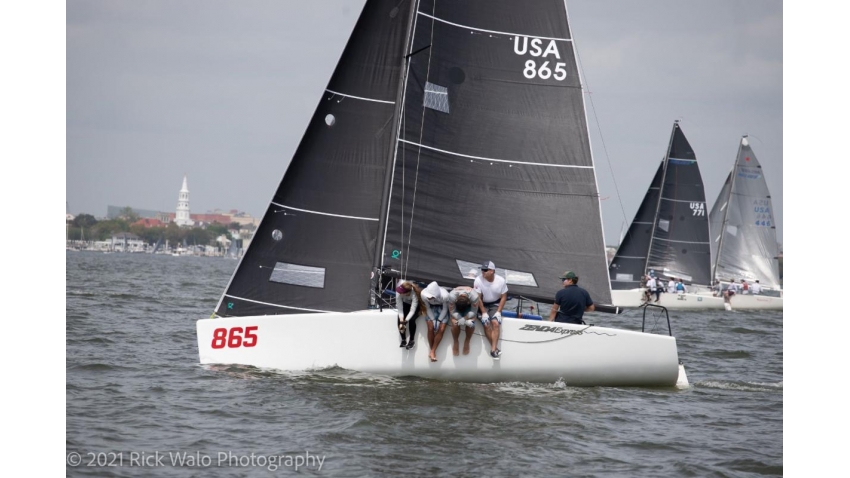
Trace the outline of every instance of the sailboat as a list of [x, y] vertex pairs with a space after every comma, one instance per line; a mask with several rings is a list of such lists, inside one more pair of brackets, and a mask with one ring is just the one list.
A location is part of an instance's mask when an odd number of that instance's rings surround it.
[[[672, 279], [681, 279], [694, 290], [702, 286], [707, 290], [710, 284], [711, 270], [708, 217], [703, 184], [696, 156], [677, 119], [674, 123], [665, 157], [659, 165], [643, 200], [609, 267], [613, 305], [625, 307], [640, 307], [643, 302], [642, 277], [650, 275], [666, 284]], [[685, 309], [724, 309], [722, 298], [690, 292], [686, 293], [661, 293], [659, 305], [672, 310]]]
[[239, 233], [233, 233], [231, 241], [229, 246], [225, 254], [225, 258], [232, 259], [238, 259], [241, 240]]
[[160, 236], [156, 242], [153, 248], [150, 253], [153, 254], [157, 254], [162, 244], [163, 240], [163, 236]]
[[719, 282], [744, 279], [751, 285], [758, 279], [762, 290], [760, 294], [739, 293], [730, 298], [731, 309], [767, 309], [782, 310], [783, 306], [778, 264], [779, 248], [776, 238], [776, 229], [771, 198], [762, 169], [745, 135], [741, 140], [734, 165], [727, 178], [710, 213], [710, 222], [713, 239], [711, 243], [713, 261], [712, 268], [712, 277]]
[[384, 289], [400, 279], [439, 283], [442, 287], [471, 286], [482, 261], [494, 261], [513, 295], [549, 303], [563, 284], [557, 277], [567, 269], [575, 271], [597, 304], [611, 303], [596, 176], [590, 146], [583, 94], [565, 4], [559, 1], [511, 2], [456, 2], [368, 0], [307, 129], [253, 237], [210, 318], [196, 322], [201, 364], [241, 364], [287, 370], [321, 369], [335, 366], [368, 373], [475, 382], [525, 381], [590, 386], [686, 386], [688, 378], [679, 362], [675, 337], [591, 325], [553, 324], [504, 317], [502, 327], [500, 360], [492, 359], [484, 337], [474, 337], [469, 355], [452, 355], [450, 334], [444, 338], [431, 363], [422, 317], [413, 349], [398, 348], [397, 311], [385, 302]]

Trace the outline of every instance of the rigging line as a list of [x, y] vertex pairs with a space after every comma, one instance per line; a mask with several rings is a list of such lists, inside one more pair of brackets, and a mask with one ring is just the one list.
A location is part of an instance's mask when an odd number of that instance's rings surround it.
[[311, 312], [330, 313], [334, 313], [334, 311], [330, 311], [311, 309], [287, 306], [265, 302], [244, 298], [228, 294], [225, 294], [224, 297], [229, 297], [240, 300], [253, 303], [264, 305], [288, 309], [298, 310]]
[[461, 28], [496, 34], [503, 35], [511, 35], [519, 37], [537, 38], [541, 39], [550, 40], [572, 42], [573, 40], [568, 38], [546, 37], [533, 35], [504, 32], [483, 29], [475, 27], [472, 27], [455, 23], [427, 14], [417, 10], [417, 14], [421, 15], [446, 24]]
[[[411, 61], [409, 57], [404, 57], [404, 74], [402, 78], [401, 95], [401, 100], [398, 113], [399, 119], [397, 124], [396, 139], [406, 130], [406, 113], [407, 87], [409, 83], [409, 74]], [[384, 229], [383, 245], [381, 251], [381, 266], [386, 256], [386, 245], [390, 220], [390, 214], [392, 207], [392, 192], [395, 187], [395, 176], [399, 146], [397, 142], [394, 146], [391, 179], [389, 187]], [[403, 252], [403, 239], [405, 183], [405, 163], [406, 155], [402, 147], [401, 170], [401, 176], [402, 184], [400, 210], [401, 221], [399, 231], [400, 236], [399, 247], [399, 253]], [[418, 16], [414, 13], [418, 8], [418, 2], [414, 0], [411, 11], [412, 28], [407, 30], [405, 46], [409, 54], [412, 50], [416, 34]], [[404, 258], [400, 258], [399, 273], [403, 270]]]
[[[414, 218], [416, 194], [418, 186], [418, 176], [421, 157], [421, 146], [417, 153], [417, 160], [416, 171], [414, 180], [412, 204], [410, 218], [410, 225], [408, 235], [407, 252], [404, 256], [403, 261], [404, 266], [402, 272], [405, 278], [409, 267], [409, 256], [412, 239], [413, 222]], [[420, 128], [419, 143], [421, 144], [424, 133], [424, 123], [425, 107], [422, 105], [422, 112], [420, 120]], [[433, 49], [428, 49], [428, 63], [425, 80], [427, 85], [430, 74], [430, 69]], [[429, 45], [433, 45], [434, 41], [434, 30], [435, 22], [432, 20]], [[436, 5], [436, 0], [435, 0], [432, 6], [432, 14], [435, 13]]]
[[[579, 52], [578, 45], [573, 40], [573, 45], [576, 56], [579, 62], [580, 71], [584, 77], [584, 83], [587, 87], [588, 92], [587, 96], [594, 114], [594, 118], [603, 148], [607, 164], [608, 164], [615, 190], [621, 210], [622, 216], [624, 221], [627, 221], [624, 207], [614, 172], [607, 149], [607, 146], [604, 139], [599, 121], [598, 114], [596, 110], [588, 80], [586, 76]], [[631, 238], [631, 232], [627, 230], [626, 234]]]

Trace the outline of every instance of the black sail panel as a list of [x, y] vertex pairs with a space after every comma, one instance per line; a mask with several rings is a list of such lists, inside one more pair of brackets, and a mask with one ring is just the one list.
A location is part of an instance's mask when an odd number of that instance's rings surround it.
[[643, 200], [609, 267], [612, 289], [633, 289], [640, 286], [641, 277], [646, 273], [645, 269], [652, 235], [653, 224], [655, 219], [662, 182], [664, 162], [662, 160]]
[[677, 122], [673, 130], [664, 176], [658, 210], [647, 267], [648, 271], [662, 278], [681, 278], [690, 283], [705, 285], [709, 284], [711, 268], [709, 234], [709, 216], [705, 203], [704, 187], [695, 154]]
[[370, 276], [379, 229], [382, 193], [395, 134], [396, 103], [402, 71], [404, 47], [410, 20], [410, 2], [370, 0], [365, 6], [317, 108], [278, 188], [216, 311], [219, 316], [301, 313], [308, 311], [352, 311], [366, 308], [369, 302]]
[[525, 2], [520, 10], [513, 1], [420, 2], [411, 50], [409, 73], [406, 81], [403, 120], [395, 159], [383, 262], [410, 278], [436, 281], [445, 286], [470, 285], [481, 261], [494, 261], [498, 274], [506, 276], [511, 293], [550, 301], [563, 284], [557, 277], [567, 269], [575, 272], [596, 303], [610, 303], [610, 291], [601, 222], [599, 200], [588, 135], [583, 96], [563, 1]]

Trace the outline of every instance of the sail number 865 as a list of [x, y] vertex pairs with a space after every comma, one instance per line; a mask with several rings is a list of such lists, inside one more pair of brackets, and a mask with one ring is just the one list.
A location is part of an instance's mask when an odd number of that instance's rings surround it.
[[253, 332], [257, 330], [259, 326], [251, 326], [243, 328], [244, 327], [218, 328], [213, 331], [213, 337], [211, 346], [214, 349], [248, 347], [254, 347], [257, 343], [258, 336]]
[[561, 81], [565, 79], [567, 75], [567, 73], [565, 69], [566, 63], [560, 62], [555, 63], [554, 73], [549, 66], [550, 61], [544, 61], [538, 69], [535, 61], [530, 59], [525, 62], [525, 67], [523, 71], [524, 76], [529, 79], [537, 77], [545, 80], [552, 77], [556, 80]]

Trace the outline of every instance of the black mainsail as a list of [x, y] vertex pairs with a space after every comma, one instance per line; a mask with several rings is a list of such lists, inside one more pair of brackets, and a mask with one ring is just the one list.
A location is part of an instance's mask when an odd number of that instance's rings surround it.
[[341, 312], [365, 309], [369, 304], [370, 276], [378, 236], [386, 165], [394, 144], [397, 95], [401, 79], [404, 47], [411, 17], [409, 2], [369, 0], [364, 7], [324, 94], [252, 240], [215, 311], [218, 316], [264, 315], [328, 311]]
[[521, 3], [505, 0], [480, 0], [461, 2], [368, 0], [325, 93], [252, 241], [215, 311], [219, 317], [310, 312], [346, 312], [367, 308], [376, 271], [394, 269], [406, 278], [439, 282], [442, 286], [469, 285], [481, 262], [493, 260], [513, 294], [549, 301], [562, 286], [557, 276], [567, 269], [575, 271], [596, 303], [611, 303], [600, 208], [581, 85], [565, 4], [560, 0], [539, 0]]
[[418, 2], [404, 97], [402, 120], [394, 162], [391, 192], [382, 262], [412, 279], [435, 280], [445, 286], [470, 285], [481, 261], [495, 261], [497, 273], [506, 277], [511, 294], [550, 301], [563, 284], [556, 278], [566, 270], [575, 271], [596, 303], [610, 303], [600, 205], [588, 133], [583, 94], [565, 4], [560, 0], [525, 2], [502, 0], [451, 2], [424, 0]]
[[[692, 284], [709, 285], [711, 268], [708, 215], [706, 211], [704, 188], [696, 157], [678, 122], [674, 122], [667, 153], [630, 228], [628, 242], [624, 241], [611, 265], [612, 286], [617, 289], [636, 288], [639, 284], [641, 274], [648, 273], [662, 279], [681, 278]], [[644, 261], [641, 267], [637, 267], [642, 256]], [[660, 190], [656, 193], [654, 188], [659, 186]], [[648, 231], [649, 239], [644, 239]], [[657, 202], [652, 206], [653, 199]]]
[[779, 289], [778, 246], [771, 198], [761, 166], [749, 144], [748, 137], [744, 136], [741, 141], [735, 163], [711, 211], [710, 220], [712, 235], [711, 247], [714, 260], [712, 272], [714, 279], [723, 281], [743, 279], [750, 281], [759, 280], [763, 286]]

